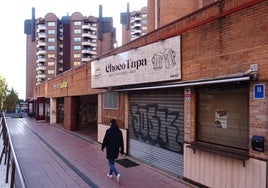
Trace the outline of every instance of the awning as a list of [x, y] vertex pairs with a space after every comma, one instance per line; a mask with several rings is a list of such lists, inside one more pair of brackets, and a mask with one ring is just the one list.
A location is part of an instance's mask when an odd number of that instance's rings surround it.
[[119, 89], [115, 91], [130, 91], [141, 90], [158, 89], [167, 88], [182, 87], [191, 86], [206, 85], [211, 84], [224, 83], [235, 82], [248, 81], [250, 80], [250, 76], [245, 76], [247, 77], [237, 77], [220, 79], [206, 80], [200, 80], [189, 82], [182, 82], [169, 84], [163, 85], [151, 86], [139, 87], [133, 88]]

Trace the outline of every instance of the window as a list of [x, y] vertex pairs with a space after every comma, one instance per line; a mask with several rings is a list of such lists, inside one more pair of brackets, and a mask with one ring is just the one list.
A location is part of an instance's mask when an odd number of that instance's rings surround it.
[[80, 42], [81, 41], [81, 37], [75, 37], [74, 40], [74, 42]]
[[48, 42], [55, 42], [55, 38], [48, 38]]
[[104, 109], [118, 109], [118, 93], [116, 92], [111, 92], [109, 93], [104, 93], [103, 98]]
[[55, 30], [48, 30], [48, 34], [55, 34]]
[[55, 59], [56, 58], [55, 54], [48, 54], [48, 58]]
[[55, 46], [48, 46], [47, 49], [51, 51], [51, 50], [55, 50]]
[[73, 57], [76, 58], [81, 58], [81, 54], [74, 54]]
[[80, 34], [81, 33], [81, 29], [75, 29], [74, 32], [76, 34]]
[[81, 50], [81, 46], [74, 46], [74, 50]]
[[248, 83], [244, 84], [240, 83], [241, 84], [235, 84], [221, 85], [223, 86], [216, 85], [208, 87], [199, 88], [197, 94], [198, 92], [198, 140], [200, 141], [222, 145], [232, 147], [243, 149], [248, 149], [249, 125], [249, 88]]
[[147, 24], [147, 20], [143, 20], [140, 22], [144, 25], [146, 25]]
[[145, 27], [144, 25], [142, 28], [143, 31], [146, 31], [147, 29], [146, 25]]
[[54, 66], [55, 62], [53, 61], [49, 61], [48, 64], [48, 66]]
[[48, 26], [55, 26], [55, 22], [48, 22]]
[[74, 62], [73, 64], [74, 66], [78, 66], [81, 65], [81, 62]]
[[76, 25], [77, 26], [82, 24], [82, 22], [80, 21], [74, 21], [74, 25]]
[[48, 74], [50, 75], [54, 75], [55, 73], [55, 71], [53, 70], [48, 70]]
[[142, 19], [143, 18], [147, 18], [147, 14], [141, 14]]

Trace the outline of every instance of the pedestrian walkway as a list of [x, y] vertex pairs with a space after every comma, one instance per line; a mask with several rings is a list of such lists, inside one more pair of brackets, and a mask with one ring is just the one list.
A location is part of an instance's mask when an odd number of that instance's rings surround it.
[[[10, 186], [9, 181], [7, 184], [6, 181], [6, 165], [4, 164], [4, 160], [3, 160], [0, 165], [0, 188], [9, 188]], [[2, 151], [3, 147], [2, 142], [0, 142], [0, 151]]]
[[[165, 174], [136, 161], [139, 165], [127, 168], [117, 163], [115, 163], [121, 175], [120, 185], [116, 182], [116, 178], [111, 179], [106, 176], [108, 170], [108, 166], [105, 153], [101, 151], [101, 147], [99, 143], [74, 134], [59, 128], [55, 125], [50, 125], [46, 123], [37, 122], [33, 119], [27, 118], [6, 119], [15, 151], [28, 187], [32, 188], [45, 187], [53, 188], [70, 187], [74, 188], [98, 187], [103, 188], [124, 187], [155, 188], [159, 187], [172, 188], [187, 188], [192, 186], [178, 178]], [[120, 156], [120, 159], [129, 158], [125, 156]]]

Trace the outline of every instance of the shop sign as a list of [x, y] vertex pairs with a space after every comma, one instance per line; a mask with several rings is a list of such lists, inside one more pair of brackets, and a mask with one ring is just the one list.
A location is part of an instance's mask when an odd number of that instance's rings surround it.
[[60, 84], [60, 88], [65, 88], [69, 85], [68, 84], [67, 82], [63, 82], [61, 83]]
[[181, 36], [177, 36], [172, 38], [161, 41], [125, 52], [111, 56], [98, 60], [91, 62], [91, 72], [92, 88], [98, 88], [116, 86], [145, 83], [174, 80], [181, 80]]

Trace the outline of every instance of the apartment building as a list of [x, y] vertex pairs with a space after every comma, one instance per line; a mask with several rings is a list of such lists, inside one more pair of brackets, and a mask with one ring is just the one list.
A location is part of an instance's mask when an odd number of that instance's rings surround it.
[[25, 28], [24, 32], [27, 36], [26, 65], [26, 98], [30, 98], [34, 96], [33, 92], [35, 86], [60, 74], [68, 70], [88, 62], [97, 56], [114, 48], [115, 36], [115, 29], [113, 26], [113, 21], [111, 17], [102, 17], [102, 5], [99, 8], [99, 17], [89, 16], [85, 16], [78, 12], [59, 18], [53, 13], [46, 14], [44, 18], [35, 18], [35, 8], [32, 9], [32, 19], [28, 20], [25, 20]]
[[144, 7], [137, 11], [135, 11], [129, 12], [129, 4], [127, 4], [127, 12], [121, 13], [120, 16], [120, 22], [122, 25], [122, 44], [125, 44], [142, 36], [146, 34], [147, 34], [147, 7]]

